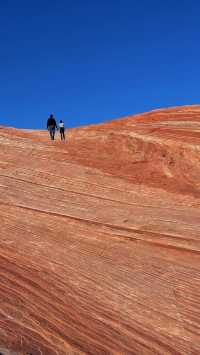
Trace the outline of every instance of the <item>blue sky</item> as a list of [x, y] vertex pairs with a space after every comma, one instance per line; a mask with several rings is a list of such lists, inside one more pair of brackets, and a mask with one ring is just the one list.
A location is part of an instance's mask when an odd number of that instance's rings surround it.
[[0, 9], [0, 124], [28, 128], [45, 128], [47, 116], [53, 112], [57, 119], [65, 119], [66, 126], [70, 127], [99, 122], [160, 107], [200, 103], [200, 24], [199, 20], [200, 6], [199, 1], [170, 0], [166, 1], [156, 0], [115, 0], [87, 1], [79, 0], [41, 1], [8, 0], [1, 2]]

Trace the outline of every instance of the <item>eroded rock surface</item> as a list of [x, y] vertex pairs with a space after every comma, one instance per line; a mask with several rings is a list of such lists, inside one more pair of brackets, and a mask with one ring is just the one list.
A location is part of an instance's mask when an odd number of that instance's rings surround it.
[[200, 348], [200, 200], [200, 106], [189, 106], [165, 110], [159, 110], [98, 125], [69, 130], [66, 142], [50, 142], [46, 132], [18, 130], [1, 127], [0, 132], [0, 333], [0, 352], [7, 354], [42, 355], [97, 354], [200, 354]]

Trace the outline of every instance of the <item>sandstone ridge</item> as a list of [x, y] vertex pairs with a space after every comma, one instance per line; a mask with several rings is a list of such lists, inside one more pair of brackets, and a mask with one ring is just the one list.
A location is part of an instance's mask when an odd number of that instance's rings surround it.
[[114, 354], [200, 354], [200, 278], [199, 274], [200, 260], [200, 212], [199, 208], [200, 184], [200, 105], [157, 110], [134, 116], [130, 116], [96, 125], [86, 126], [69, 130], [66, 142], [50, 141], [47, 132], [0, 127], [0, 263], [0, 353], [25, 355]]

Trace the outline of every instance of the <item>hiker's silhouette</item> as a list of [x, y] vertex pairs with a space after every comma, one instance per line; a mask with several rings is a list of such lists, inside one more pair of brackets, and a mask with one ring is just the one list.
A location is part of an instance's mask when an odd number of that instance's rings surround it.
[[58, 130], [56, 121], [55, 119], [53, 115], [54, 114], [51, 114], [47, 121], [47, 128], [49, 131], [51, 140], [54, 140], [55, 135], [55, 131], [57, 128]]

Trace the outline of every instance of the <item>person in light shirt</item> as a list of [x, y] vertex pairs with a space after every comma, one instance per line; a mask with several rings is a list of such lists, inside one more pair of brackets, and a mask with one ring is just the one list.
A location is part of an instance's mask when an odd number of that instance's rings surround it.
[[59, 123], [59, 128], [60, 132], [61, 140], [65, 140], [65, 130], [64, 123], [61, 119]]

